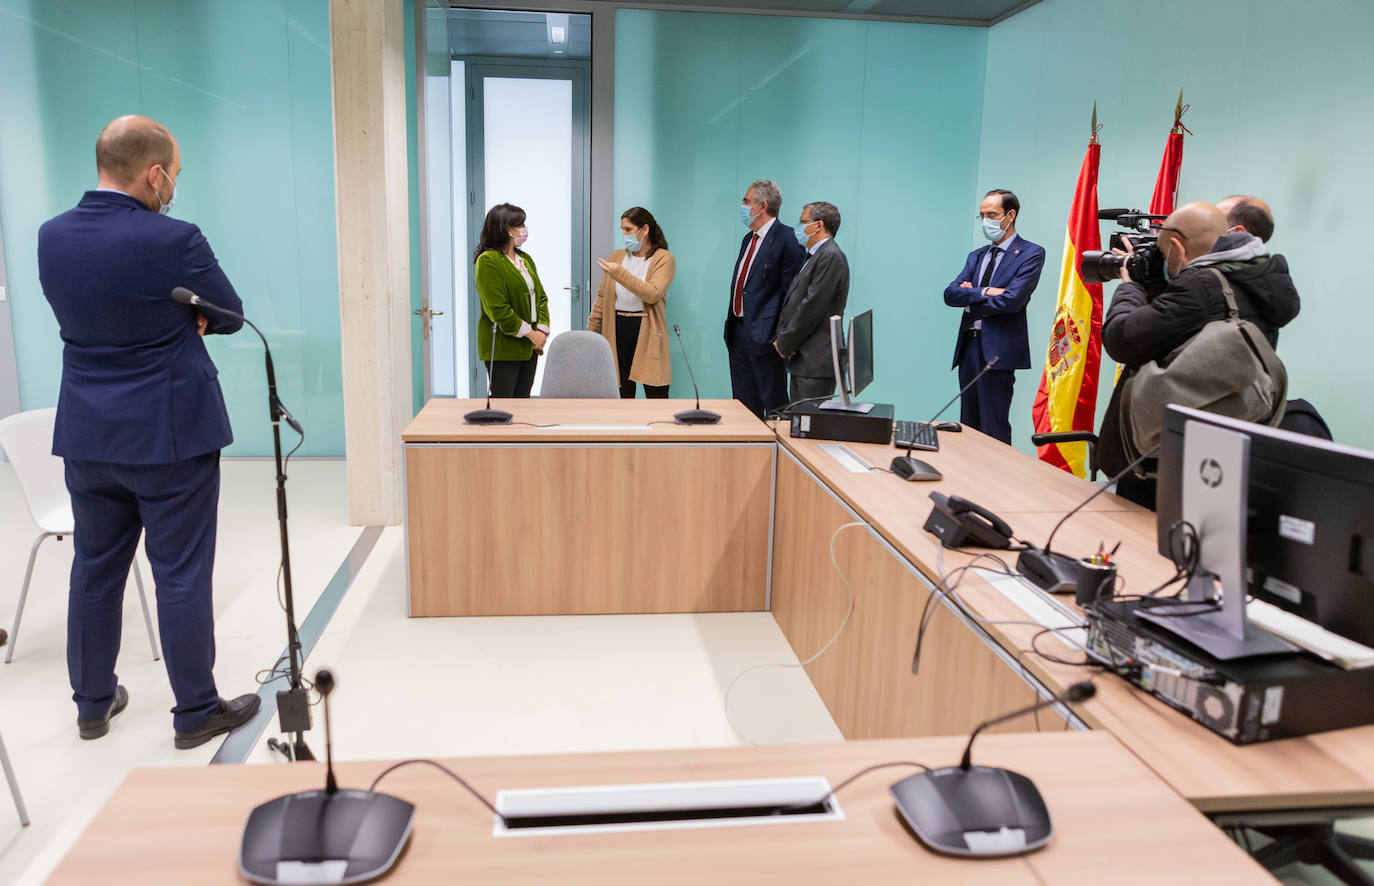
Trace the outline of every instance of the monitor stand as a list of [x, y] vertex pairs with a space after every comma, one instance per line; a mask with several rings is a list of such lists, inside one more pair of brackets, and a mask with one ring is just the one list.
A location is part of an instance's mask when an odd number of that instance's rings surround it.
[[820, 409], [843, 411], [866, 414], [873, 410], [875, 403], [861, 403], [852, 401], [842, 385], [838, 396], [818, 405]]
[[[1185, 428], [1182, 468], [1182, 519], [1197, 530], [1198, 558], [1195, 574], [1185, 587], [1178, 605], [1137, 608], [1136, 615], [1185, 639], [1217, 659], [1226, 661], [1255, 656], [1297, 651], [1297, 647], [1258, 626], [1249, 624], [1245, 616], [1246, 580], [1245, 556], [1248, 525], [1248, 485], [1249, 439], [1245, 434], [1190, 420]], [[1216, 609], [1204, 609], [1207, 603], [1216, 603]]]

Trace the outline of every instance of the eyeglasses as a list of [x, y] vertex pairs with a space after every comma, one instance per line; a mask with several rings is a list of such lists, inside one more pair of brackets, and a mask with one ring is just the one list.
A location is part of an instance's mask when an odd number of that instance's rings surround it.
[[806, 226], [819, 221], [818, 219], [806, 219], [802, 218], [804, 219], [799, 219], [799, 224]]
[[975, 214], [975, 220], [981, 220], [985, 219], [990, 220], [999, 221], [1006, 217], [1005, 211], [1003, 214], [995, 216], [987, 215], [981, 213]]
[[1171, 231], [1176, 234], [1177, 234], [1180, 239], [1185, 240], [1189, 239], [1188, 236], [1178, 229], [1168, 226], [1162, 225], [1158, 228], [1160, 232], [1167, 231]]

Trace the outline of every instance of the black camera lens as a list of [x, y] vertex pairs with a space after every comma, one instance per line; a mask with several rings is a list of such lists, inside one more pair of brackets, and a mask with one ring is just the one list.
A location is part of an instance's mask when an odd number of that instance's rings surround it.
[[1109, 251], [1092, 250], [1084, 252], [1080, 264], [1080, 274], [1085, 284], [1098, 284], [1119, 279], [1124, 257]]

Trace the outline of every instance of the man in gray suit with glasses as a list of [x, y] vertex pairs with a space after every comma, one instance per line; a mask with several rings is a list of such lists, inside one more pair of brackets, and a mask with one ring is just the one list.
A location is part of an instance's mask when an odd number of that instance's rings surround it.
[[829, 202], [815, 202], [804, 205], [793, 233], [807, 253], [805, 263], [791, 284], [782, 302], [774, 347], [785, 360], [789, 378], [789, 402], [833, 396], [836, 384], [831, 351], [830, 316], [843, 314], [846, 307], [850, 275], [846, 256], [833, 239], [841, 222], [839, 210]]

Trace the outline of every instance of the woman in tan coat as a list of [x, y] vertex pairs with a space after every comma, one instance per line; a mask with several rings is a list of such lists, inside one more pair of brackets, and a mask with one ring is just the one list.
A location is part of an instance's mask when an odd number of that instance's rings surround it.
[[670, 356], [665, 306], [666, 295], [675, 273], [675, 262], [659, 224], [646, 209], [635, 207], [626, 211], [619, 221], [625, 248], [614, 251], [608, 260], [598, 259], [598, 264], [604, 273], [589, 319], [588, 328], [602, 334], [608, 341], [615, 356], [622, 398], [635, 398], [637, 383], [643, 383], [647, 398], [667, 398], [671, 376]]

